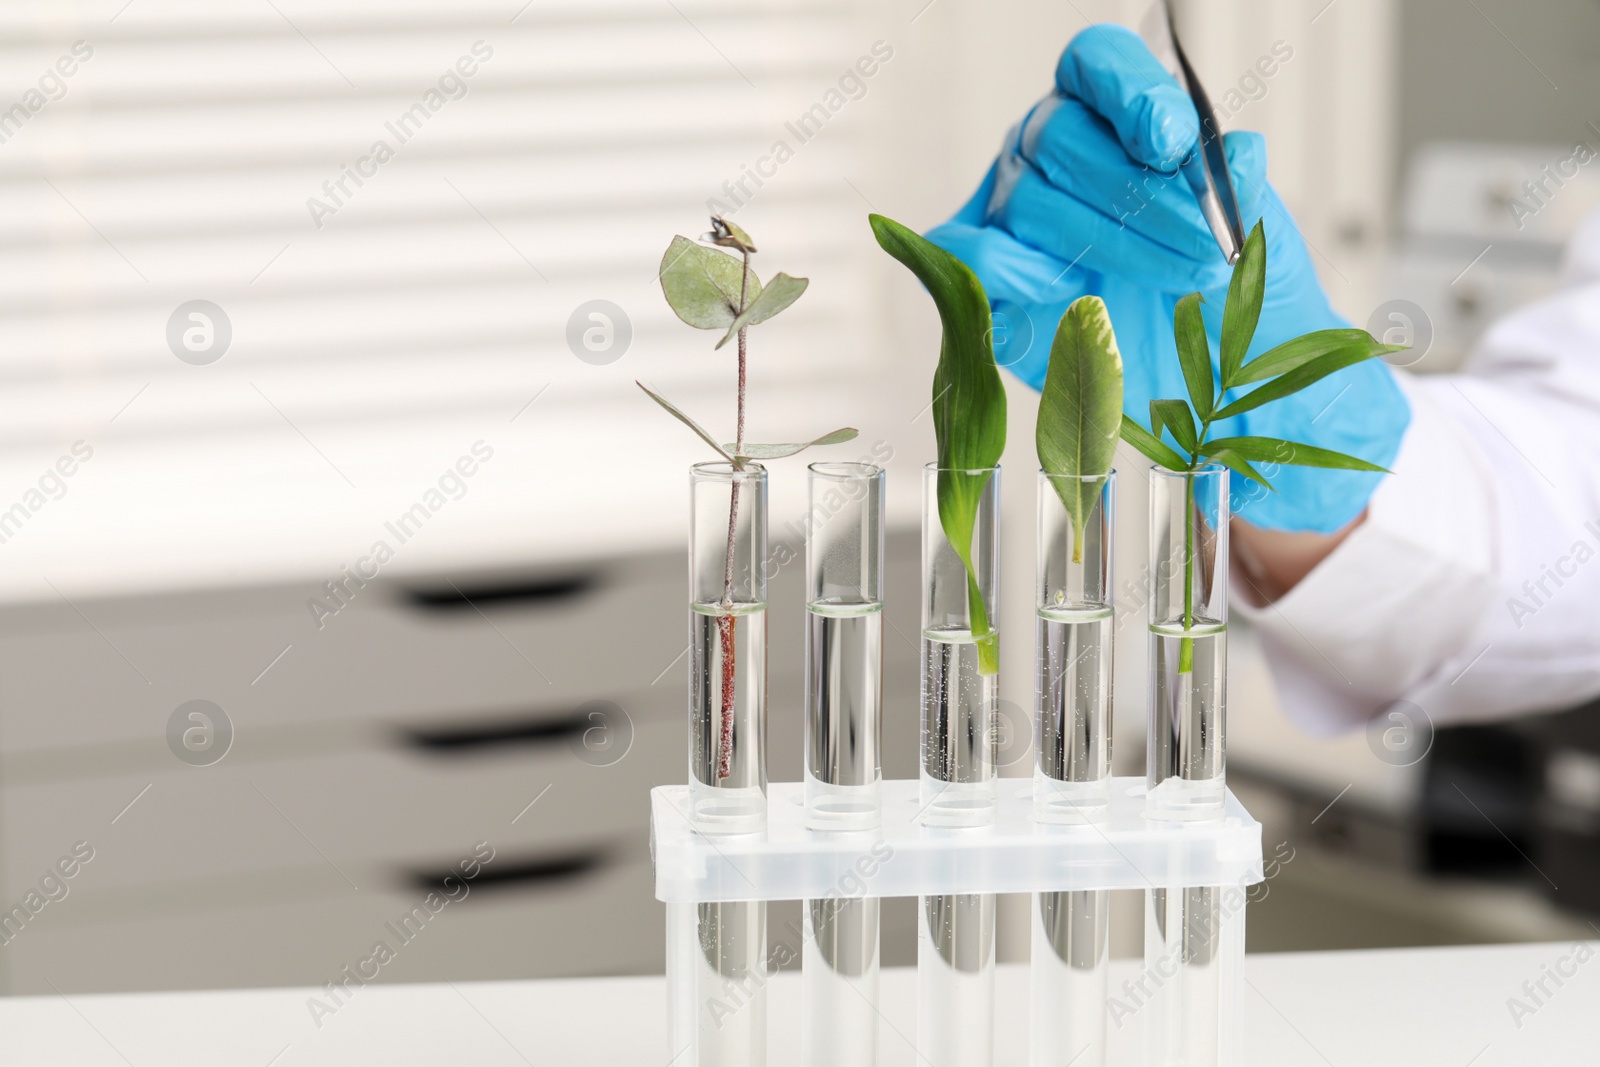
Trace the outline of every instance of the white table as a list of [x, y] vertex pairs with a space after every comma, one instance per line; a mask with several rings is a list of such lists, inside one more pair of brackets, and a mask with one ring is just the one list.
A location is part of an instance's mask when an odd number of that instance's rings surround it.
[[[663, 979], [649, 978], [366, 986], [318, 1028], [307, 1006], [310, 988], [0, 999], [0, 1064], [87, 1067], [306, 1067], [310, 1065], [480, 1065], [484, 1067], [618, 1065], [667, 1067]], [[1517, 1024], [1506, 1003], [1574, 949], [1564, 944], [1247, 956], [1245, 1009], [1251, 1067], [1558, 1067], [1600, 1062], [1600, 946], [1589, 943], [1594, 952], [1559, 989], [1547, 978], [1550, 996]], [[897, 968], [883, 973], [883, 1066], [915, 1064], [908, 1038], [915, 1034], [914, 972]], [[1025, 1067], [1025, 967], [1000, 968], [1001, 1028], [997, 1065]], [[798, 1064], [798, 975], [772, 978], [770, 1010], [772, 1067]], [[1135, 972], [1132, 961], [1114, 970], [1113, 989]]]

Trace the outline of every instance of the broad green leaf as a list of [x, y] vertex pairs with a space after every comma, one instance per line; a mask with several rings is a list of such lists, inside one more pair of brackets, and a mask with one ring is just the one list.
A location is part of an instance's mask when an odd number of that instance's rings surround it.
[[1224, 450], [1234, 452], [1256, 462], [1286, 465], [1390, 473], [1385, 468], [1343, 453], [1300, 443], [1264, 437], [1241, 436], [1216, 439], [1201, 448], [1203, 454], [1211, 455]]
[[1158, 423], [1170, 430], [1180, 447], [1190, 454], [1195, 454], [1198, 441], [1198, 431], [1188, 405], [1183, 400], [1164, 399], [1150, 401], [1153, 433], [1160, 433], [1155, 427]]
[[1243, 363], [1257, 326], [1264, 296], [1266, 253], [1263, 223], [1259, 220], [1246, 240], [1240, 258], [1234, 266], [1223, 314], [1220, 341], [1221, 380], [1224, 390], [1235, 383], [1235, 376]]
[[1174, 325], [1176, 345], [1182, 370], [1195, 413], [1202, 420], [1209, 420], [1213, 410], [1216, 394], [1206, 333], [1199, 306], [1204, 301], [1199, 293], [1191, 293], [1180, 300], [1176, 307]]
[[978, 645], [980, 674], [991, 675], [999, 672], [997, 639], [978, 585], [972, 555], [972, 542], [979, 504], [1005, 446], [1007, 400], [992, 349], [991, 312], [988, 298], [977, 276], [959, 259], [900, 224], [875, 213], [868, 220], [881, 247], [918, 277], [933, 299], [942, 323], [941, 355], [934, 375], [932, 409], [940, 471], [937, 488], [940, 519], [946, 538], [962, 559], [968, 573], [968, 608], [970, 629]]
[[1269, 490], [1275, 491], [1270, 482], [1241, 455], [1233, 450], [1222, 449], [1216, 451], [1208, 457], [1212, 460], [1221, 463], [1242, 476], [1258, 483]]
[[1274, 378], [1229, 404], [1216, 413], [1215, 421], [1221, 421], [1297, 392], [1331, 374], [1381, 354], [1385, 346], [1378, 345], [1374, 347], [1360, 346], [1335, 350], [1317, 357], [1289, 372]]
[[731, 322], [725, 335], [714, 348], [720, 349], [744, 327], [761, 323], [775, 316], [793, 304], [806, 289], [809, 283], [807, 278], [795, 278], [780, 272], [772, 278], [738, 316]]
[[743, 467], [740, 462], [712, 436], [693, 419], [665, 398], [640, 382], [636, 381], [637, 385], [649, 396], [669, 413], [687, 426], [724, 458], [738, 467]]
[[846, 427], [839, 429], [807, 442], [763, 444], [745, 442], [742, 451], [736, 451], [736, 444], [725, 444], [721, 446], [728, 452], [734, 454], [740, 459], [770, 460], [792, 456], [812, 446], [827, 445], [842, 443], [855, 439], [858, 435], [858, 430]]
[[[740, 259], [700, 245], [681, 236], [675, 236], [664, 255], [659, 268], [660, 283], [667, 301], [679, 318], [689, 325], [702, 329], [725, 328], [732, 324], [740, 309], [743, 266]], [[751, 271], [744, 302], [746, 306], [760, 296], [760, 280]]]
[[1296, 369], [1327, 353], [1358, 346], [1377, 347], [1380, 355], [1402, 350], [1404, 346], [1381, 345], [1364, 330], [1352, 328], [1339, 328], [1313, 332], [1283, 343], [1245, 364], [1229, 382], [1230, 387], [1261, 381]]
[[1050, 474], [1067, 476], [1074, 480], [1052, 482], [1071, 522], [1073, 534], [1072, 559], [1081, 562], [1083, 531], [1114, 460], [1123, 400], [1123, 366], [1107, 307], [1098, 296], [1084, 296], [1073, 302], [1061, 318], [1051, 350], [1036, 423], [1036, 448], [1041, 468]]
[[1188, 465], [1179, 454], [1124, 413], [1120, 426], [1120, 437], [1158, 465], [1174, 471], [1182, 472], [1188, 470]]

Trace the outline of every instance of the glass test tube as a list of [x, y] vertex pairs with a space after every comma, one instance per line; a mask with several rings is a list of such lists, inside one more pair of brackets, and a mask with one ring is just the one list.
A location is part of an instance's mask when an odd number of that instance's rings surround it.
[[819, 463], [809, 466], [809, 503], [806, 560], [808, 625], [806, 636], [806, 823], [817, 830], [863, 830], [880, 825], [883, 621], [884, 469], [857, 463]]
[[[1114, 542], [1115, 473], [1099, 479], [1040, 474], [1038, 479], [1036, 729], [1034, 816], [1038, 823], [1080, 825], [1107, 817], [1110, 801], [1113, 653], [1112, 546]], [[1106, 1056], [1109, 894], [1108, 890], [1035, 893], [1032, 918], [1030, 1063], [1037, 1067], [1103, 1067]]]
[[767, 472], [755, 463], [738, 472], [726, 462], [696, 464], [691, 472], [690, 607], [692, 653], [690, 688], [689, 770], [691, 821], [703, 833], [743, 833], [763, 830], [766, 817], [766, 709], [767, 624], [766, 620]]
[[[883, 629], [884, 470], [859, 463], [818, 463], [810, 466], [807, 557], [806, 820], [809, 829], [831, 832], [860, 832], [875, 829], [881, 822], [881, 726]], [[876, 898], [842, 896], [805, 901], [805, 944], [802, 961], [802, 1063], [809, 1067], [872, 1067], [877, 1058], [880, 901]]]
[[760, 902], [668, 904], [667, 962], [672, 998], [669, 1025], [673, 1067], [762, 1067], [766, 1062], [767, 1018], [766, 903]]
[[1038, 483], [1036, 741], [1034, 812], [1037, 821], [1048, 823], [1080, 823], [1103, 817], [1109, 807], [1111, 766], [1110, 722], [1113, 694], [1113, 650], [1112, 547], [1114, 536], [1115, 472], [1101, 478], [1062, 477], [1040, 472]]
[[919, 897], [917, 1062], [924, 1067], [989, 1067], [993, 1061], [996, 896], [989, 894], [958, 894]]
[[1191, 474], [1151, 468], [1150, 555], [1153, 578], [1149, 614], [1150, 650], [1150, 700], [1147, 763], [1148, 807], [1153, 816], [1170, 819], [1215, 817], [1222, 811], [1225, 787], [1227, 573], [1228, 563], [1229, 471], [1213, 465]]
[[[1229, 482], [1227, 468], [1211, 466], [1191, 474], [1151, 468], [1150, 555], [1153, 577], [1150, 607], [1150, 703], [1147, 761], [1147, 814], [1158, 819], [1195, 820], [1221, 817], [1225, 798], [1226, 654]], [[1219, 887], [1149, 889], [1145, 922], [1145, 967], [1162, 980], [1152, 1001], [1153, 1017], [1147, 1029], [1151, 1062], [1170, 1067], [1214, 1067], [1219, 1063], [1222, 984], [1218, 949], [1221, 891]]]
[[[924, 469], [922, 536], [921, 820], [927, 826], [976, 826], [991, 823], [996, 802], [998, 677], [980, 672], [980, 646], [973, 633], [970, 610], [973, 594], [992, 629], [998, 621], [997, 519], [1000, 484], [999, 467], [977, 471], [945, 471], [930, 463]], [[962, 559], [942, 527], [938, 493], [941, 482], [960, 483], [977, 503], [969, 550], [977, 580], [972, 582]], [[997, 632], [992, 631], [983, 639], [997, 648]]]

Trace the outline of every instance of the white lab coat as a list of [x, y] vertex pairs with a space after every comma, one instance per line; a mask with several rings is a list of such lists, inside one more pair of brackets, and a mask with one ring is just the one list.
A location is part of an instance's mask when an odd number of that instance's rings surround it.
[[1569, 245], [1557, 292], [1495, 323], [1459, 374], [1398, 376], [1414, 414], [1395, 463], [1371, 500], [1366, 521], [1286, 596], [1263, 608], [1235, 581], [1233, 604], [1261, 632], [1286, 713], [1311, 733], [1330, 733], [1359, 726], [1398, 699], [1416, 704], [1437, 726], [1571, 707], [1600, 695], [1600, 211], [1585, 222]]

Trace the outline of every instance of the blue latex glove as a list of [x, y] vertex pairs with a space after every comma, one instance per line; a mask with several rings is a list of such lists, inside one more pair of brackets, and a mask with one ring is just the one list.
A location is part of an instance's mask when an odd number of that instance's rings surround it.
[[[999, 157], [970, 202], [927, 237], [972, 266], [988, 291], [995, 314], [997, 360], [1037, 390], [1042, 386], [1054, 331], [1068, 304], [1083, 294], [1099, 295], [1108, 305], [1125, 365], [1125, 411], [1148, 428], [1150, 398], [1187, 398], [1173, 338], [1173, 312], [1180, 297], [1199, 290], [1215, 365], [1220, 353], [1220, 323], [1231, 273], [1177, 166], [1197, 144], [1198, 119], [1191, 101], [1135, 34], [1117, 25], [1084, 29], [1067, 47], [1056, 70], [1056, 88], [1008, 135]], [[1336, 450], [1389, 467], [1411, 415], [1388, 366], [1376, 358], [1332, 375], [1291, 397], [1214, 425], [1213, 436], [1268, 435]], [[1227, 133], [1225, 143], [1246, 231], [1263, 218], [1267, 240], [1266, 292], [1250, 358], [1298, 335], [1349, 324], [1330, 308], [1297, 227], [1266, 180], [1265, 142], [1257, 133]], [[1262, 465], [1277, 493], [1235, 477], [1233, 508], [1248, 521], [1265, 528], [1332, 533], [1360, 515], [1382, 474]]]

